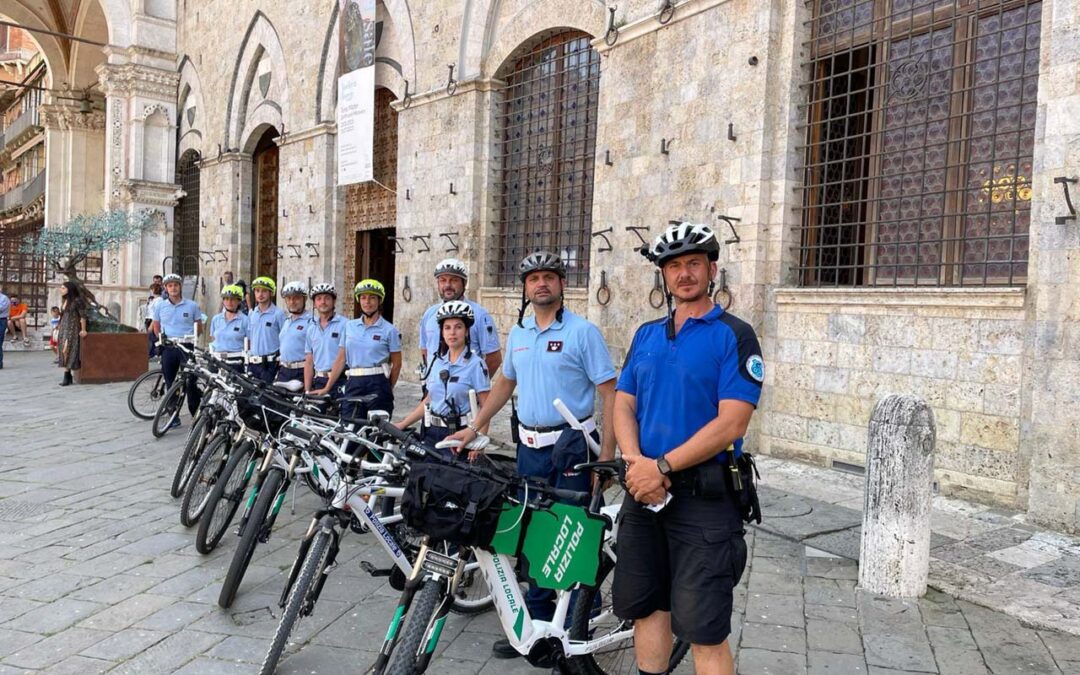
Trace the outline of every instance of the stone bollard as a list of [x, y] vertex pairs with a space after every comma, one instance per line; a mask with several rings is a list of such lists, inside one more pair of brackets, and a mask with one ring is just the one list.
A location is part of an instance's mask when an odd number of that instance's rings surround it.
[[914, 396], [893, 394], [879, 401], [874, 409], [869, 426], [864, 505], [859, 566], [859, 585], [868, 591], [894, 598], [919, 597], [925, 594], [929, 567], [931, 501], [933, 477], [933, 455], [936, 434], [933, 412], [925, 401]]

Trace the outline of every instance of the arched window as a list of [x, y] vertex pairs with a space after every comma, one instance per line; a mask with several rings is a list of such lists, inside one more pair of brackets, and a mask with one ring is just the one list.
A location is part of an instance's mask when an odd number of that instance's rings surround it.
[[185, 194], [179, 201], [174, 212], [174, 232], [173, 253], [174, 267], [182, 275], [198, 275], [200, 220], [199, 207], [200, 173], [198, 164], [200, 157], [196, 150], [188, 150], [182, 155], [177, 163], [176, 183], [180, 185]]
[[493, 191], [498, 199], [495, 228], [499, 235], [497, 285], [509, 287], [518, 283], [517, 266], [523, 256], [536, 249], [557, 251], [567, 263], [569, 286], [587, 286], [592, 209], [596, 123], [600, 71], [598, 54], [591, 46], [591, 36], [579, 31], [564, 31], [530, 45], [508, 62], [501, 75], [507, 84], [497, 115], [494, 161], [499, 173]]

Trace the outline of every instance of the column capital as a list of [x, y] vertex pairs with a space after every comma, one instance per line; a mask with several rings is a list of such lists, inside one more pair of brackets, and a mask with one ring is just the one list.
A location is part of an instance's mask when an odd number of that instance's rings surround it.
[[78, 107], [58, 104], [42, 104], [39, 109], [39, 118], [41, 126], [47, 130], [56, 130], [103, 131], [106, 126], [106, 117], [104, 111], [96, 110], [86, 113], [80, 112]]
[[163, 207], [174, 208], [182, 194], [181, 186], [169, 183], [161, 183], [139, 180], [126, 180], [117, 182], [114, 192], [113, 206], [123, 206], [134, 204], [141, 206]]
[[103, 92], [109, 97], [124, 97], [140, 95], [174, 102], [180, 77], [179, 73], [137, 63], [113, 64], [104, 63], [96, 67], [96, 71], [100, 79]]

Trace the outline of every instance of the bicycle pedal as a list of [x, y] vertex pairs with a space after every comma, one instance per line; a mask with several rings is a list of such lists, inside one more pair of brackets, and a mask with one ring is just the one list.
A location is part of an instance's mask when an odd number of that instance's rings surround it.
[[373, 577], [389, 576], [394, 568], [376, 568], [371, 562], [364, 560], [360, 562], [361, 569]]

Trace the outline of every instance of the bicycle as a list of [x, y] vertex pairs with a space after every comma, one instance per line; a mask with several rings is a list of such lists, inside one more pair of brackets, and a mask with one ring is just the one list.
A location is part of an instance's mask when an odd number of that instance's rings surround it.
[[157, 367], [151, 369], [136, 379], [129, 389], [127, 400], [129, 411], [137, 418], [144, 420], [152, 420], [158, 408], [161, 398], [167, 393], [161, 368]]
[[[493, 481], [500, 489], [505, 500], [494, 537], [503, 537], [496, 545], [493, 537], [488, 547], [469, 546], [487, 586], [491, 587], [498, 619], [509, 642], [532, 666], [554, 668], [569, 675], [608, 675], [637, 673], [637, 666], [633, 651], [633, 621], [622, 621], [613, 615], [608, 588], [615, 561], [618, 505], [600, 506], [602, 495], [599, 485], [620, 473], [619, 461], [579, 463], [574, 470], [595, 472], [601, 480], [592, 494], [555, 489], [529, 479], [464, 468], [479, 480]], [[425, 672], [430, 665], [447, 616], [447, 602], [461, 576], [466, 546], [462, 546], [456, 561], [432, 549], [435, 537], [425, 536], [413, 574], [407, 582], [375, 664], [368, 670], [369, 675], [414, 675]], [[543, 558], [534, 577], [556, 591], [556, 608], [551, 622], [532, 618], [523, 596], [515, 567], [507, 558], [531, 552]], [[549, 508], [556, 516], [553, 532], [539, 532], [530, 546], [530, 525], [517, 533], [531, 508], [531, 518]], [[399, 431], [398, 439], [409, 455], [440, 462], [431, 449]], [[675, 638], [669, 660], [669, 672], [678, 666], [690, 648], [688, 643]], [[587, 498], [590, 504], [585, 514], [580, 507], [557, 503], [553, 499], [580, 501]], [[602, 519], [602, 536], [588, 535], [597, 525], [586, 527], [587, 519]], [[598, 553], [595, 569], [579, 563]]]
[[[152, 421], [151, 432], [156, 439], [161, 437], [174, 427], [174, 422], [178, 420], [186, 398], [186, 389], [185, 384], [195, 366], [193, 359], [189, 358], [182, 363], [173, 382], [160, 400]], [[178, 338], [168, 338], [162, 335], [161, 346], [174, 346], [178, 348], [190, 357], [196, 356], [200, 352], [192, 343], [195, 337], [189, 336]]]
[[[403, 475], [409, 466], [389, 446], [376, 440], [380, 427], [358, 421], [362, 428], [356, 431], [337, 429], [326, 436], [337, 441], [322, 445], [337, 468], [323, 473], [328, 483], [326, 503], [315, 514], [303, 539], [279, 602], [283, 612], [260, 672], [266, 675], [273, 672], [284, 651], [297, 620], [312, 613], [330, 572], [335, 566], [342, 538], [348, 531], [377, 533], [376, 541], [392, 560], [392, 571], [376, 570], [366, 565], [361, 566], [375, 576], [391, 576], [391, 586], [400, 589], [416, 569], [410, 558], [416, 550], [402, 541], [409, 538], [399, 512], [392, 512], [392, 501], [403, 497]], [[473, 596], [454, 594], [448, 604], [457, 610], [468, 614], [482, 611], [493, 604], [488, 587], [476, 586]], [[354, 443], [380, 456], [379, 462], [365, 462], [361, 454], [345, 453], [342, 440]], [[466, 572], [478, 568], [475, 560], [463, 564]], [[308, 449], [313, 452], [320, 441], [313, 439]]]

